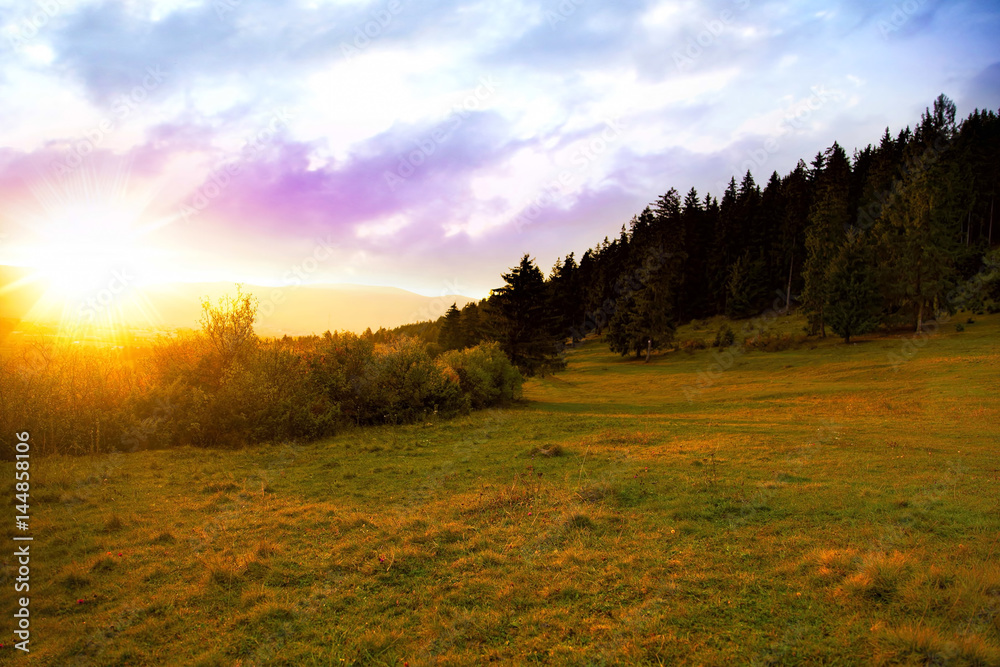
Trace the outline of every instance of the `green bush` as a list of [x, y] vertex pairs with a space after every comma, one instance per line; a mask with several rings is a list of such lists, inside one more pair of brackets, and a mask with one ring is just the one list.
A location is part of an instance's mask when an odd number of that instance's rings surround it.
[[197, 426], [194, 430], [198, 445], [237, 446], [244, 443], [270, 442], [287, 439], [313, 439], [334, 433], [339, 419], [338, 405], [314, 389], [310, 381], [308, 367], [302, 358], [273, 341], [248, 352], [242, 362], [233, 363], [225, 373], [218, 390], [206, 395], [194, 411]]
[[487, 342], [471, 348], [446, 352], [440, 358], [447, 369], [451, 369], [457, 376], [461, 389], [467, 395], [473, 410], [507, 403], [521, 398], [523, 379], [520, 373], [503, 353], [496, 342]]
[[713, 347], [720, 347], [727, 348], [733, 345], [735, 340], [735, 335], [729, 324], [723, 324], [717, 332], [713, 343]]
[[377, 346], [371, 360], [366, 369], [365, 381], [362, 386], [363, 422], [405, 423], [421, 419], [432, 413], [451, 415], [468, 410], [468, 403], [463, 397], [460, 385], [444, 373], [442, 369], [426, 352], [422, 343], [412, 338], [400, 337], [389, 343]]

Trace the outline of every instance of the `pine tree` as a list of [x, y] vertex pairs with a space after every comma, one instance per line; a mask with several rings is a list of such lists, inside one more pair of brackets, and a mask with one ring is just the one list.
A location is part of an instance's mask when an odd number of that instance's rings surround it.
[[456, 303], [453, 303], [444, 316], [444, 319], [438, 335], [438, 343], [443, 350], [463, 349], [464, 345], [464, 338], [462, 330], [462, 313], [457, 307]]
[[805, 238], [809, 212], [812, 204], [812, 193], [807, 165], [801, 159], [794, 170], [786, 176], [782, 183], [785, 203], [781, 232], [782, 272], [786, 309], [790, 308], [793, 295], [801, 291], [801, 274], [806, 256]]
[[462, 347], [465, 348], [473, 347], [479, 344], [483, 339], [482, 323], [478, 304], [474, 302], [470, 302], [463, 307], [461, 311], [461, 325]]
[[485, 305], [493, 340], [497, 341], [513, 363], [527, 376], [560, 368], [563, 364], [560, 358], [559, 339], [552, 335], [553, 326], [548, 307], [547, 291], [542, 273], [526, 253], [518, 265], [502, 276], [505, 282], [504, 286], [493, 290]]
[[572, 338], [574, 343], [579, 340], [585, 314], [585, 300], [580, 283], [579, 268], [572, 252], [563, 260], [557, 260], [547, 281], [550, 307], [555, 316], [553, 320], [554, 328], [552, 334], [560, 338]]
[[849, 343], [851, 336], [864, 334], [872, 330], [878, 325], [881, 311], [880, 300], [874, 267], [873, 254], [863, 232], [858, 231], [850, 233], [833, 259], [827, 271], [827, 302], [824, 311], [827, 323], [836, 334], [843, 337], [845, 343]]
[[818, 333], [825, 338], [825, 319], [824, 308], [828, 300], [827, 270], [844, 236], [846, 229], [852, 221], [848, 206], [850, 167], [844, 150], [835, 142], [822, 157], [823, 171], [817, 176], [817, 197], [810, 213], [806, 241], [807, 257], [803, 268], [804, 282], [802, 301], [808, 315], [811, 333]]
[[906, 178], [885, 212], [886, 221], [882, 240], [891, 260], [887, 287], [891, 300], [910, 314], [916, 330], [921, 330], [926, 317], [938, 308], [951, 283], [963, 223], [969, 210], [969, 196], [961, 177], [961, 168], [957, 161], [947, 159], [946, 152], [956, 133], [954, 104], [942, 94], [935, 102], [933, 111], [926, 111], [904, 154], [903, 167]]
[[764, 261], [759, 257], [751, 257], [752, 250], [748, 249], [732, 264], [727, 285], [726, 316], [735, 319], [747, 317], [756, 312], [756, 305], [760, 294], [764, 276]]

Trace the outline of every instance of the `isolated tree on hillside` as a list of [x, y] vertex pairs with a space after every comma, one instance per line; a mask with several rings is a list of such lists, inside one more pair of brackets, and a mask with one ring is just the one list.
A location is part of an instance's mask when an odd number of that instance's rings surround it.
[[828, 268], [826, 279], [828, 299], [824, 311], [826, 321], [835, 333], [844, 338], [844, 343], [849, 343], [851, 336], [864, 334], [872, 330], [878, 325], [881, 311], [881, 305], [874, 265], [873, 253], [862, 232], [850, 233]]

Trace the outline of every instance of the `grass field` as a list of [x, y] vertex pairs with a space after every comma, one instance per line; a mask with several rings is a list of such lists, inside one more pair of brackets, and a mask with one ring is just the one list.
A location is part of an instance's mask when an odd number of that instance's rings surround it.
[[[658, 354], [650, 364], [621, 359], [594, 341], [571, 353], [568, 371], [526, 383], [524, 405], [448, 421], [355, 430], [319, 443], [226, 451], [188, 449], [32, 461], [31, 655], [10, 648], [16, 564], [6, 549], [1, 663], [35, 665], [277, 665], [546, 663], [551, 664], [1000, 664], [1000, 316], [979, 316], [960, 333], [951, 324], [905, 348], [900, 336], [866, 337], [853, 345], [812, 339], [796, 349], [715, 357], [713, 350]], [[4, 487], [12, 498], [13, 463], [3, 463]]]

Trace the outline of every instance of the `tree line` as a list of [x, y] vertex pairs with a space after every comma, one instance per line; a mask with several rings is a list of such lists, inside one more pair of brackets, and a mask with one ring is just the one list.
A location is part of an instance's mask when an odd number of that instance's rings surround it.
[[[679, 324], [723, 314], [733, 319], [750, 317], [770, 308], [805, 312], [808, 334], [825, 337], [829, 330], [846, 339], [880, 328], [921, 328], [940, 311], [952, 311], [959, 305], [947, 296], [994, 261], [1000, 228], [994, 224], [1000, 169], [1000, 118], [995, 112], [977, 110], [957, 122], [955, 104], [943, 94], [922, 114], [918, 124], [892, 135], [887, 127], [878, 144], [855, 150], [851, 156], [838, 142], [781, 176], [775, 170], [761, 188], [748, 169], [739, 182], [734, 175], [720, 198], [690, 189], [683, 195], [673, 186], [623, 226], [616, 238], [606, 238], [577, 258], [573, 252], [558, 260], [545, 278], [528, 254], [503, 277], [504, 283], [480, 303], [452, 309], [436, 321], [398, 328], [446, 349], [460, 349], [486, 339], [495, 340], [526, 375], [560, 367], [561, 346], [601, 333], [612, 351], [627, 355], [669, 345]], [[969, 310], [1000, 309], [1000, 290], [995, 278], [961, 306]]]

